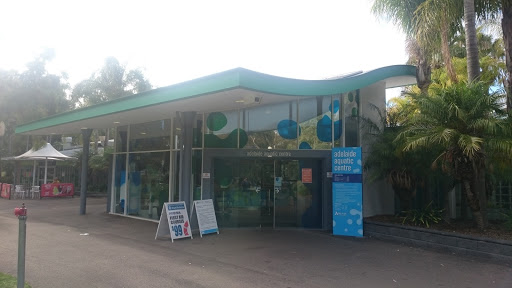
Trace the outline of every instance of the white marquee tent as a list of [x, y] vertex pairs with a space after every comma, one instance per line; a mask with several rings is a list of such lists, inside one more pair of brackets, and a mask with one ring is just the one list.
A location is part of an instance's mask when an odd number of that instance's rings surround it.
[[33, 185], [35, 185], [35, 180], [36, 160], [45, 160], [45, 169], [44, 184], [48, 183], [47, 182], [47, 170], [48, 160], [76, 160], [76, 158], [64, 155], [58, 151], [49, 143], [45, 143], [41, 148], [37, 149], [33, 148], [21, 155], [14, 157], [15, 160], [34, 160], [33, 171]]

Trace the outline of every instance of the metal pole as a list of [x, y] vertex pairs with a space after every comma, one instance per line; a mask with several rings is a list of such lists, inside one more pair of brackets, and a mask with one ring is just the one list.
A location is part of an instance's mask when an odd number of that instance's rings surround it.
[[[83, 144], [82, 155], [81, 181], [80, 200], [80, 215], [86, 215], [86, 204], [87, 184], [89, 149], [90, 140], [92, 129], [82, 129]], [[127, 204], [129, 203], [125, 202], [125, 208]]]
[[24, 288], [25, 276], [25, 258], [26, 236], [26, 228], [27, 210], [24, 203], [23, 203], [21, 208], [15, 208], [15, 215], [18, 216], [19, 222], [19, 228], [18, 251], [18, 256], [17, 277], [17, 288]]

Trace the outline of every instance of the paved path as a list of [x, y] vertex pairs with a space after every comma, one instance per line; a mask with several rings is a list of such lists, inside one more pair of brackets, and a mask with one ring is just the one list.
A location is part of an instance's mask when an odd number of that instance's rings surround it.
[[[26, 280], [35, 288], [52, 287], [290, 287], [499, 287], [512, 288], [512, 268], [506, 264], [450, 254], [435, 252], [372, 239], [358, 239], [335, 237], [323, 232], [284, 230], [277, 231], [267, 230], [223, 229], [221, 234], [176, 241], [154, 240], [157, 224], [150, 222], [110, 215], [104, 213], [106, 200], [102, 198], [88, 198], [87, 215], [79, 216], [79, 198], [26, 200], [28, 209], [26, 261]], [[0, 271], [16, 276], [17, 254], [18, 220], [13, 214], [14, 207], [21, 205], [21, 201], [0, 199]]]

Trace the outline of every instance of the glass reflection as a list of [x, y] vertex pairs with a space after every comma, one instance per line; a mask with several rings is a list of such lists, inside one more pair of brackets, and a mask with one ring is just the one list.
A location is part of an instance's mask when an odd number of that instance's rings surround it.
[[129, 179], [126, 214], [151, 219], [159, 219], [162, 207], [164, 202], [168, 202], [169, 198], [169, 169], [169, 152], [155, 152], [151, 153], [138, 153], [129, 155]]

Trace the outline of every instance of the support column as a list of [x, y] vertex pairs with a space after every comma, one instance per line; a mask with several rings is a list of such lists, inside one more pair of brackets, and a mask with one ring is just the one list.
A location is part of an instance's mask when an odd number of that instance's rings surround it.
[[86, 206], [87, 184], [87, 176], [88, 168], [89, 150], [90, 140], [92, 129], [82, 129], [83, 146], [82, 153], [82, 158], [81, 179], [80, 202], [80, 215], [86, 215]]
[[193, 137], [193, 130], [196, 112], [181, 112], [182, 130], [182, 144], [180, 156], [180, 170], [179, 197], [180, 201], [185, 201], [186, 205], [188, 211], [191, 211], [191, 199], [193, 194], [191, 192], [192, 189], [191, 186], [192, 181], [191, 176], [191, 172]]

